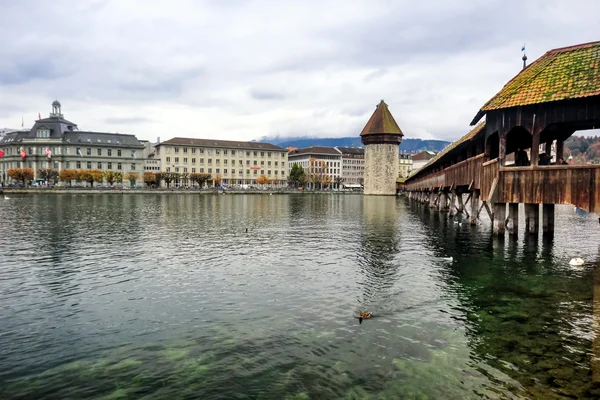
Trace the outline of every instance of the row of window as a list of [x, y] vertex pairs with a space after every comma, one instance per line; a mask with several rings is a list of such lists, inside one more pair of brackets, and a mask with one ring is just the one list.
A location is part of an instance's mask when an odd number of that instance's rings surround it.
[[[173, 172], [179, 172], [188, 173], [189, 169], [186, 167], [181, 168], [179, 167], [175, 167]], [[230, 173], [235, 176], [236, 170], [234, 169], [229, 170], [227, 169], [223, 169], [223, 174], [226, 175]], [[208, 167], [206, 173], [213, 174], [213, 169]], [[199, 168], [199, 173], [205, 173], [205, 168]], [[215, 174], [220, 174], [221, 170], [218, 168], [215, 169]], [[198, 169], [194, 168], [191, 168], [191, 173], [196, 173]], [[239, 175], [243, 175], [243, 168], [237, 171]], [[258, 175], [258, 170], [253, 170], [253, 175]], [[274, 175], [279, 175], [279, 171], [274, 169]], [[171, 168], [167, 167], [165, 172], [171, 172]], [[248, 168], [245, 173], [250, 176], [250, 170]], [[265, 175], [265, 171], [261, 170], [259, 175]], [[281, 170], [281, 176], [285, 176], [285, 171]], [[268, 170], [266, 175], [271, 175], [272, 171]]]
[[[98, 169], [103, 169], [103, 163], [101, 162], [93, 163], [88, 161], [87, 163], [86, 161], [86, 169], [91, 169], [94, 167]], [[113, 164], [112, 162], [107, 162], [106, 165], [106, 169], [108, 170], [112, 170], [113, 168]], [[81, 169], [82, 167], [82, 161], [78, 161], [74, 164], [76, 164], [76, 169]], [[120, 163], [113, 163], [115, 164], [116, 164], [116, 170], [122, 170], [122, 163], [118, 162]], [[71, 164], [70, 161], [65, 161], [65, 169], [69, 169]], [[135, 163], [131, 163], [131, 170], [134, 171], [136, 170], [136, 165]]]
[[[106, 170], [112, 170], [115, 165], [117, 170], [122, 170], [123, 165], [121, 162], [115, 163], [109, 162], [105, 163], [99, 162], [96, 163], [87, 161], [85, 164], [81, 161], [76, 161], [74, 164], [76, 169], [81, 169], [84, 164], [86, 169], [90, 169], [94, 168], [103, 170], [103, 165], [106, 165]], [[39, 164], [39, 168], [50, 168], [59, 169], [59, 162], [55, 161], [51, 162], [43, 161]], [[13, 167], [14, 168], [20, 167], [20, 162], [9, 162], [7, 166], [9, 168]], [[64, 165], [63, 169], [69, 169], [73, 166], [70, 161], [64, 161]], [[27, 167], [34, 169], [33, 161], [27, 161]], [[131, 162], [131, 170], [134, 171], [136, 170], [136, 164]]]
[[[174, 162], [179, 163], [181, 158], [178, 157], [174, 157]], [[212, 166], [213, 159], [208, 158], [207, 163]], [[166, 157], [166, 163], [171, 163], [171, 157]], [[188, 158], [183, 158], [183, 164], [188, 164]], [[196, 164], [196, 158], [191, 158], [191, 164]], [[204, 158], [199, 158], [199, 164], [204, 164]], [[220, 159], [215, 159], [215, 165], [220, 165]], [[227, 159], [223, 160], [223, 165], [228, 165], [228, 160]], [[257, 166], [258, 165], [258, 161], [254, 160], [252, 165]], [[279, 166], [279, 162], [275, 160], [274, 165], [275, 167]], [[246, 165], [250, 167], [250, 160], [246, 160]], [[263, 166], [265, 165], [265, 161], [260, 161], [260, 165]], [[271, 160], [266, 163], [270, 167], [272, 164]], [[231, 160], [231, 165], [235, 165], [235, 160]], [[239, 165], [243, 165], [243, 160], [239, 160]], [[282, 165], [284, 164], [282, 161]]]
[[[237, 155], [235, 150], [218, 149], [206, 149], [202, 148], [198, 149], [194, 148], [191, 148], [191, 154], [195, 154], [197, 150], [201, 154], [207, 154], [211, 155], [214, 150], [214, 154], [219, 155], [221, 154], [226, 155], [230, 154], [233, 156]], [[268, 157], [272, 157], [274, 152], [268, 152], [260, 151], [262, 152], [254, 151], [246, 151], [245, 155], [249, 157], [251, 154], [256, 157], [260, 153], [260, 157], [265, 157], [265, 152]], [[174, 147], [174, 153], [180, 153], [180, 151], [185, 154], [187, 154], [189, 149], [187, 148]], [[166, 146], [165, 153], [170, 154], [171, 152], [171, 148]], [[238, 156], [242, 157], [244, 155], [244, 151], [239, 150], [241, 151], [237, 151]], [[286, 153], [280, 153], [282, 158], [284, 158]]]
[[[27, 147], [27, 155], [35, 155], [36, 153], [41, 155], [45, 155], [45, 147], [41, 147], [37, 148], [33, 147]], [[103, 150], [106, 150], [106, 156], [113, 156], [113, 149], [107, 149], [97, 148], [95, 153], [98, 157], [103, 155]], [[7, 155], [19, 155], [19, 149], [17, 148], [8, 147], [6, 150]], [[61, 147], [53, 147], [51, 150], [53, 155], [61, 155]], [[83, 155], [81, 148], [77, 147], [74, 155]], [[93, 153], [91, 148], [86, 148], [86, 155], [91, 156]], [[69, 147], [64, 148], [66, 156], [67, 155], [71, 154], [71, 148]], [[117, 148], [116, 153], [117, 157], [122, 157], [122, 150]], [[133, 156], [137, 153], [133, 149], [131, 152], [131, 156]]]

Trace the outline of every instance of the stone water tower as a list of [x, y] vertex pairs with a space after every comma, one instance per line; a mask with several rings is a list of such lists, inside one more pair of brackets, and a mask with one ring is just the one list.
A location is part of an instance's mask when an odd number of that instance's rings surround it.
[[382, 100], [379, 104], [364, 128], [360, 134], [362, 142], [365, 146], [364, 195], [396, 195], [396, 181], [398, 177], [399, 169], [399, 146], [402, 140], [403, 134], [401, 130], [390, 112], [386, 103]]

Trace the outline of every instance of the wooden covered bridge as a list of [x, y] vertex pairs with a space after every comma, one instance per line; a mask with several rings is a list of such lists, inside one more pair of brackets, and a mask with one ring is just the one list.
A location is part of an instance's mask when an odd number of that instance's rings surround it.
[[[409, 198], [450, 214], [465, 213], [474, 225], [482, 210], [486, 210], [492, 220], [495, 234], [503, 234], [507, 228], [510, 233], [518, 232], [518, 205], [524, 203], [526, 219], [526, 232], [538, 233], [540, 209], [542, 207], [543, 231], [550, 234], [554, 229], [554, 204], [571, 204], [581, 209], [600, 215], [600, 165], [563, 165], [558, 162], [564, 155], [564, 141], [576, 131], [600, 128], [600, 42], [593, 42], [549, 51], [533, 63], [526, 67], [481, 108], [471, 123], [475, 128], [445, 149], [399, 186], [399, 190], [407, 192]], [[485, 115], [486, 121], [479, 122]]]

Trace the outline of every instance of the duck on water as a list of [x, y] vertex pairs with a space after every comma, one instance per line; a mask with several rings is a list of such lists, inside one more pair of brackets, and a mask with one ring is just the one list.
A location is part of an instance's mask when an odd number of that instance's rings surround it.
[[362, 321], [365, 319], [370, 319], [372, 316], [372, 312], [369, 312], [361, 311], [360, 310], [358, 320], [359, 318], [359, 324], [362, 324]]

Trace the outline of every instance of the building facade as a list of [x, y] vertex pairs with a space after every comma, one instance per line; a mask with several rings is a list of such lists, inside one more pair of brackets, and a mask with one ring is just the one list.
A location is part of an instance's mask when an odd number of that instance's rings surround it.
[[413, 155], [412, 156], [412, 163], [413, 171], [415, 172], [420, 169], [426, 164], [434, 157], [435, 157], [436, 153], [432, 151], [422, 151], [418, 153]]
[[361, 187], [364, 182], [364, 155], [365, 151], [364, 148], [336, 147], [336, 148], [342, 155], [342, 184], [346, 187]]
[[399, 157], [399, 169], [398, 178], [407, 178], [410, 174], [413, 168], [412, 154], [400, 154]]
[[156, 153], [155, 147], [158, 145], [159, 141], [155, 142], [154, 143], [146, 140], [140, 140], [144, 147], [143, 152], [143, 159], [144, 161], [143, 172], [148, 172], [157, 173], [161, 171], [161, 167], [160, 158], [156, 157]]
[[296, 164], [302, 167], [309, 182], [314, 186], [314, 182], [310, 182], [312, 177], [323, 176], [326, 180], [325, 185], [333, 184], [342, 178], [342, 165], [343, 163], [342, 152], [333, 147], [323, 147], [317, 146], [315, 147], [303, 148], [290, 151], [288, 155], [288, 171], [290, 171], [293, 165]]
[[48, 118], [38, 119], [30, 130], [6, 133], [0, 140], [0, 150], [4, 151], [4, 155], [0, 160], [0, 175], [4, 184], [12, 181], [8, 175], [8, 170], [12, 168], [32, 168], [34, 172], [34, 180], [36, 180], [39, 168], [50, 168], [59, 171], [66, 169], [96, 169], [104, 171], [112, 171], [124, 173], [135, 172], [142, 176], [144, 163], [142, 157], [144, 147], [134, 135], [80, 131], [76, 124], [65, 119], [61, 111], [61, 104], [55, 100], [52, 104], [52, 110]]
[[221, 183], [225, 185], [256, 185], [256, 179], [261, 176], [269, 177], [270, 187], [283, 187], [287, 185], [287, 176], [288, 154], [286, 149], [270, 144], [258, 142], [248, 142], [190, 138], [175, 138], [159, 143], [155, 147], [154, 158], [158, 159], [163, 172], [188, 173], [204, 173], [221, 179]]

